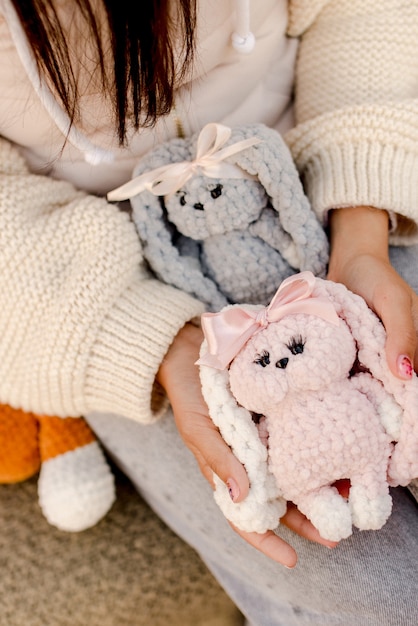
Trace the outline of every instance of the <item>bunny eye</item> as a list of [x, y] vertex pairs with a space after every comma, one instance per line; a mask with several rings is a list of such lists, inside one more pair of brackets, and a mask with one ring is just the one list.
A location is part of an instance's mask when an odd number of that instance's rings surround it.
[[305, 341], [301, 338], [303, 337], [299, 336], [291, 339], [291, 340], [287, 346], [292, 354], [295, 355], [303, 353], [304, 349]]
[[177, 191], [177, 195], [179, 198], [179, 202], [181, 206], [185, 206], [186, 204], [186, 200], [185, 195], [186, 197], [186, 192], [179, 190], [181, 191]]
[[265, 351], [263, 351], [261, 355], [257, 355], [254, 361], [254, 363], [263, 366], [261, 367], [265, 367], [270, 364], [270, 356], [269, 352]]
[[210, 190], [210, 194], [213, 199], [216, 199], [221, 196], [223, 187], [223, 185], [219, 184], [217, 185], [211, 189], [208, 190]]

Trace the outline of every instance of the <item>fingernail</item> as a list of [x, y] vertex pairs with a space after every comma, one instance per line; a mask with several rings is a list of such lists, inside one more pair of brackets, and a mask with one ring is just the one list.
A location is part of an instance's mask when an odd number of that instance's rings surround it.
[[413, 366], [411, 360], [408, 356], [404, 355], [400, 355], [398, 358], [397, 363], [398, 372], [401, 377], [405, 379], [409, 379], [412, 378], [413, 372]]
[[226, 482], [231, 499], [234, 503], [238, 499], [240, 492], [239, 487], [235, 480], [233, 478], [229, 478]]

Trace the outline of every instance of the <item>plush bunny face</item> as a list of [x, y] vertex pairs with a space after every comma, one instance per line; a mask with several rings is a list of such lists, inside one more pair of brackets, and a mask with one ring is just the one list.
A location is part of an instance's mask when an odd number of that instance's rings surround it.
[[165, 204], [169, 219], [176, 227], [180, 233], [195, 240], [205, 240], [211, 236], [228, 233], [234, 230], [242, 230], [258, 218], [262, 210], [268, 203], [268, 197], [262, 185], [255, 180], [241, 179], [230, 179], [226, 180], [209, 178], [203, 175], [195, 175], [178, 191], [172, 195], [165, 198]]
[[356, 348], [353, 338], [345, 322], [341, 319], [338, 327], [314, 315], [299, 314], [285, 317], [278, 322], [271, 323], [264, 329], [253, 336], [235, 358], [230, 367], [230, 384], [232, 392], [238, 402], [250, 410], [262, 414], [269, 413], [289, 393], [296, 392], [317, 391], [327, 387], [334, 381], [346, 379], [355, 360]]

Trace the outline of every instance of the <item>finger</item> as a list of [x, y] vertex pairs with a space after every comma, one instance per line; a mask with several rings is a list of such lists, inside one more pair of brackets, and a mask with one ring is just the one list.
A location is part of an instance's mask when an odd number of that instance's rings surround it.
[[286, 513], [281, 519], [281, 523], [297, 534], [309, 540], [323, 545], [330, 548], [334, 548], [337, 544], [337, 542], [331, 541], [322, 537], [321, 536], [318, 531], [308, 519], [293, 505], [289, 504]]
[[407, 380], [412, 377], [414, 360], [417, 342], [416, 330], [412, 312], [413, 308], [413, 295], [408, 286], [401, 284], [391, 285], [390, 291], [384, 288], [376, 291], [374, 304], [375, 308], [385, 327], [387, 336], [386, 345], [386, 355], [389, 367], [393, 374], [402, 379]]
[[249, 487], [248, 477], [245, 469], [232, 452], [221, 436], [211, 419], [200, 415], [187, 420], [187, 431], [179, 429], [186, 443], [198, 461], [200, 469], [205, 477], [214, 487], [213, 478], [213, 472], [227, 485], [231, 498], [235, 502], [240, 502], [248, 495]]
[[230, 522], [231, 527], [246, 541], [252, 546], [273, 560], [283, 565], [288, 568], [294, 568], [297, 562], [297, 556], [296, 552], [292, 547], [279, 537], [272, 531], [268, 531], [262, 534], [253, 532], [246, 532], [239, 529]]

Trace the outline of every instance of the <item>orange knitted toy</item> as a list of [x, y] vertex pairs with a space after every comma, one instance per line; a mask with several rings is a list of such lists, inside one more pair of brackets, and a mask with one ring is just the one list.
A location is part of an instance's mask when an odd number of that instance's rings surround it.
[[94, 434], [83, 418], [63, 418], [30, 414], [0, 403], [0, 484], [21, 482], [39, 472], [38, 491], [40, 506], [48, 522], [64, 531], [81, 531], [94, 525], [108, 512], [115, 499], [114, 478]]

